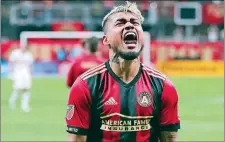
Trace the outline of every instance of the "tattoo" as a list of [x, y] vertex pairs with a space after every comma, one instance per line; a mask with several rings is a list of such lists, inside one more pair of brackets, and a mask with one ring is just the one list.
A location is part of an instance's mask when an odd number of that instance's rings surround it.
[[119, 62], [119, 55], [117, 54], [115, 54], [112, 59], [112, 63], [113, 62], [118, 64]]
[[160, 141], [161, 142], [176, 142], [177, 140], [177, 132], [172, 132], [164, 131], [166, 132], [161, 132]]

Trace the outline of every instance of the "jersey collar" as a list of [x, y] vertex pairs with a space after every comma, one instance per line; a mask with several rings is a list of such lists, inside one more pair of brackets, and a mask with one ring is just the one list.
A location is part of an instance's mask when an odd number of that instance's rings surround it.
[[121, 85], [127, 88], [128, 88], [134, 85], [139, 79], [141, 75], [142, 69], [142, 65], [140, 64], [139, 70], [137, 74], [131, 82], [127, 83], [126, 83], [122, 80], [115, 74], [110, 66], [109, 61], [109, 60], [105, 63], [106, 65], [106, 67], [112, 77]]

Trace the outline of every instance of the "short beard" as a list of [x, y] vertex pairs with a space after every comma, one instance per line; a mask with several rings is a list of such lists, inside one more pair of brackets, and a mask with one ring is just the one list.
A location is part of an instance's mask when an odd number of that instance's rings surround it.
[[130, 51], [131, 52], [125, 52], [118, 50], [117, 52], [119, 57], [120, 56], [122, 59], [127, 60], [133, 60], [139, 57], [139, 56], [142, 51], [144, 46], [141, 46], [140, 50], [138, 52], [134, 52]]

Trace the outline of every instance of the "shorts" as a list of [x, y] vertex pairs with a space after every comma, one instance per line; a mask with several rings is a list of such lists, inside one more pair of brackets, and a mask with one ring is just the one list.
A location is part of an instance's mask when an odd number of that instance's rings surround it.
[[13, 88], [16, 89], [30, 89], [32, 84], [32, 78], [30, 74], [22, 73], [24, 74], [19, 73], [21, 74], [14, 74], [13, 77]]

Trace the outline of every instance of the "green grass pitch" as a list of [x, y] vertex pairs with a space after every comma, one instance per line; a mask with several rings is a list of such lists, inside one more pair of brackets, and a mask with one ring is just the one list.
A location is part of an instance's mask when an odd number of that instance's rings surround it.
[[[69, 89], [65, 85], [65, 79], [61, 78], [35, 78], [33, 81], [33, 87], [31, 91], [32, 95], [31, 102], [32, 111], [29, 113], [23, 113], [20, 109], [20, 99], [17, 104], [18, 106], [17, 110], [13, 111], [10, 110], [8, 104], [8, 99], [12, 90], [12, 82], [6, 79], [2, 79], [1, 94], [1, 134], [2, 141], [67, 141], [67, 134], [65, 130], [65, 120], [64, 120]], [[181, 78], [175, 77], [177, 78], [171, 78], [177, 89], [180, 98], [179, 105], [181, 124], [182, 129], [180, 130], [178, 135], [179, 141], [223, 141], [224, 139], [224, 79], [219, 77], [211, 78], [200, 78], [194, 77], [190, 78], [186, 77]]]

